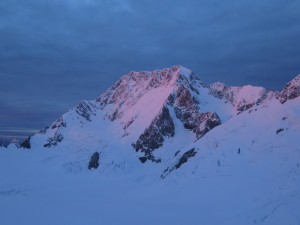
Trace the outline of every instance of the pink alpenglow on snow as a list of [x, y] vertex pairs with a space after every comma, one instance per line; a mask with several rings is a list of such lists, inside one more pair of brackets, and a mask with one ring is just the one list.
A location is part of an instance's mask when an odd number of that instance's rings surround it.
[[51, 124], [22, 143], [19, 148], [13, 143], [7, 148], [0, 148], [0, 222], [5, 225], [26, 224], [60, 225], [65, 224], [79, 225], [88, 224], [137, 224], [180, 225], [217, 224], [240, 225], [261, 224], [268, 225], [299, 224], [300, 192], [300, 144], [299, 140], [300, 126], [300, 75], [288, 83], [280, 93], [249, 85], [238, 87], [231, 87], [219, 82], [207, 86], [190, 70], [181, 66], [174, 66], [163, 70], [132, 72], [125, 75], [110, 88], [95, 100], [82, 101]]

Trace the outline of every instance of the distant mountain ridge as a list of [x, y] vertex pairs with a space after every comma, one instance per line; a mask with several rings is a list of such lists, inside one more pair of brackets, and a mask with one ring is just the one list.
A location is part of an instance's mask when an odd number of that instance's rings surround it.
[[27, 138], [25, 137], [20, 138], [19, 136], [0, 136], [0, 147], [6, 147], [10, 144], [16, 144], [18, 146]]

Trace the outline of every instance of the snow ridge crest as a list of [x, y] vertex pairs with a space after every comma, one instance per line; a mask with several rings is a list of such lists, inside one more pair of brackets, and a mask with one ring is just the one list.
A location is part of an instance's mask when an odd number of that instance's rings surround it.
[[137, 72], [131, 72], [125, 75], [118, 81], [109, 89], [96, 100], [100, 105], [101, 109], [103, 109], [110, 105], [110, 109], [106, 116], [112, 121], [118, 118], [122, 118], [125, 113], [136, 105], [142, 100], [144, 101], [146, 100], [151, 101], [157, 99], [156, 103], [161, 103], [158, 105], [153, 105], [153, 107], [157, 107], [162, 108], [163, 104], [179, 83], [189, 83], [189, 79], [194, 79], [192, 71], [181, 66], [175, 66], [161, 70], [156, 70], [151, 72], [147, 71]]

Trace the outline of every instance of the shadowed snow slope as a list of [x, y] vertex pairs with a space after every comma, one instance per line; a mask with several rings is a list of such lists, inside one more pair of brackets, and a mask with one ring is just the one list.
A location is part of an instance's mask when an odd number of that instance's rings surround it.
[[[297, 78], [290, 82], [281, 93], [269, 91], [261, 87], [246, 86], [240, 87], [229, 87], [221, 83], [216, 83], [206, 87], [201, 80], [188, 69], [181, 66], [175, 66], [167, 69], [150, 72], [132, 72], [124, 76], [111, 88], [94, 101], [84, 101], [63, 115], [49, 126], [33, 136], [22, 146], [28, 149], [16, 148], [12, 143], [8, 148], [0, 148], [0, 222], [5, 225], [30, 224], [56, 225], [65, 224], [79, 225], [86, 224], [149, 224], [196, 225], [201, 224], [212, 225], [219, 224], [238, 225], [242, 224], [295, 225], [300, 224], [299, 210], [300, 206], [300, 103]], [[96, 151], [100, 153], [98, 168], [89, 170], [89, 162]]]

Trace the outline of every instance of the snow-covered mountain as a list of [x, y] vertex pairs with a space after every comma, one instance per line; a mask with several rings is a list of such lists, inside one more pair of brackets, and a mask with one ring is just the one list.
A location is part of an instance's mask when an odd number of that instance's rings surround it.
[[27, 137], [17, 136], [0, 136], [0, 147], [7, 147], [9, 144], [13, 144], [19, 146], [21, 142], [22, 143], [26, 138]]
[[[5, 209], [3, 217], [8, 219], [11, 212], [17, 210], [16, 204], [28, 202], [25, 196], [36, 203], [43, 198], [50, 207], [54, 204], [52, 197], [61, 198], [63, 193], [68, 193], [69, 206], [77, 201], [71, 199], [82, 191], [86, 194], [80, 199], [85, 207], [74, 212], [83, 212], [85, 219], [90, 213], [84, 209], [101, 208], [101, 219], [107, 224], [133, 223], [148, 224], [233, 224], [300, 224], [298, 212], [300, 208], [300, 143], [299, 139], [300, 127], [300, 75], [287, 84], [281, 92], [269, 91], [262, 87], [249, 86], [231, 87], [221, 83], [215, 83], [207, 86], [190, 70], [181, 66], [174, 66], [166, 69], [149, 72], [130, 72], [95, 100], [81, 102], [50, 125], [21, 144], [22, 149], [10, 144], [8, 149], [0, 150], [0, 175], [10, 177], [0, 182], [0, 205], [1, 209], [12, 200], [14, 206]], [[46, 224], [64, 224], [52, 218]], [[74, 219], [71, 224], [81, 224], [87, 220]], [[97, 224], [97, 216], [90, 216], [90, 223]], [[123, 215], [119, 219], [112, 216], [115, 210]], [[116, 209], [111, 205], [112, 199], [119, 205]], [[65, 210], [66, 215], [70, 216], [72, 210]], [[30, 210], [37, 210], [38, 206], [33, 205]], [[27, 215], [20, 211], [22, 218]], [[91, 199], [90, 194], [97, 197]], [[147, 210], [152, 217], [148, 217]]]
[[6, 147], [10, 144], [11, 140], [11, 139], [1, 136], [0, 137], [0, 147]]
[[[253, 107], [258, 106], [271, 100], [277, 94], [260, 87], [247, 86], [239, 87], [228, 87], [220, 83], [216, 83], [207, 87], [190, 70], [180, 66], [175, 66], [167, 69], [150, 72], [132, 72], [124, 76], [111, 88], [94, 101], [82, 101], [79, 105], [62, 116], [49, 127], [44, 129], [21, 146], [29, 148], [32, 144], [34, 148], [44, 147], [49, 148], [54, 147], [78, 145], [85, 145], [88, 137], [89, 143], [96, 142], [103, 142], [109, 148], [111, 142], [119, 142], [142, 153], [142, 162], [149, 160], [160, 163], [163, 158], [156, 156], [155, 152], [171, 153], [164, 150], [164, 145], [175, 142], [179, 139], [186, 140], [193, 142], [203, 137], [207, 132], [238, 114]], [[177, 148], [185, 147], [186, 143], [181, 141], [176, 144]], [[98, 147], [98, 151], [105, 150]]]

